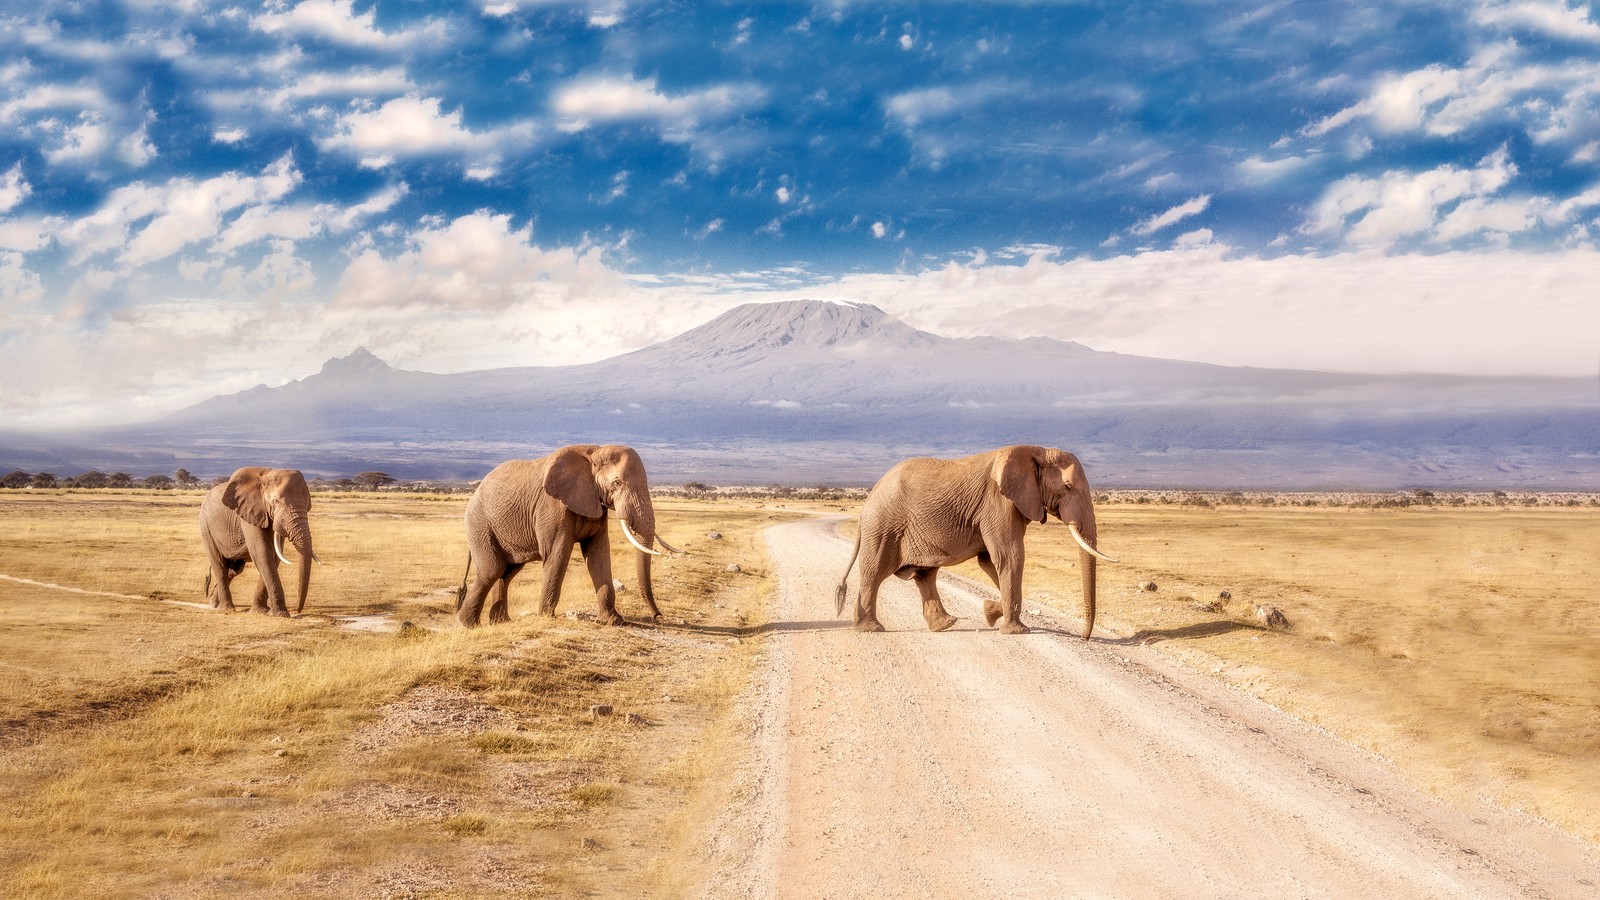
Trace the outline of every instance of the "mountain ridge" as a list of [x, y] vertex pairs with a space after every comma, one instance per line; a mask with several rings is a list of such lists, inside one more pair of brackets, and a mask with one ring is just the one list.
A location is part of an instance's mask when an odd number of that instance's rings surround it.
[[415, 477], [477, 477], [502, 458], [531, 457], [562, 444], [613, 441], [651, 447], [652, 474], [767, 482], [775, 478], [829, 478], [868, 483], [904, 455], [954, 455], [1012, 443], [1041, 443], [1072, 449], [1115, 481], [1233, 487], [1522, 484], [1542, 481], [1600, 487], [1600, 417], [1590, 380], [1355, 374], [1241, 368], [1109, 353], [1053, 339], [950, 338], [918, 330], [872, 305], [813, 300], [741, 305], [671, 339], [608, 359], [574, 366], [522, 366], [444, 374], [395, 368], [363, 347], [327, 361], [318, 372], [285, 384], [214, 397], [163, 418], [103, 435], [97, 440], [175, 458], [186, 453], [251, 461], [265, 456], [303, 468], [383, 468]]

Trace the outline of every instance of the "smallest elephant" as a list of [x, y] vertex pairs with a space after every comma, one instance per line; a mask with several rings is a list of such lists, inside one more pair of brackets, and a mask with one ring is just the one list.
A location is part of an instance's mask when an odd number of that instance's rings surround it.
[[242, 571], [246, 561], [253, 562], [261, 578], [253, 603], [253, 610], [287, 617], [289, 613], [278, 571], [279, 561], [288, 564], [281, 547], [285, 539], [295, 547], [299, 558], [297, 615], [303, 610], [308, 591], [311, 563], [317, 560], [313, 551], [309, 517], [311, 493], [300, 470], [247, 467], [238, 469], [227, 482], [216, 486], [204, 498], [199, 515], [201, 538], [211, 566], [206, 579], [206, 592], [213, 607], [229, 611], [235, 608], [230, 590], [230, 581]]

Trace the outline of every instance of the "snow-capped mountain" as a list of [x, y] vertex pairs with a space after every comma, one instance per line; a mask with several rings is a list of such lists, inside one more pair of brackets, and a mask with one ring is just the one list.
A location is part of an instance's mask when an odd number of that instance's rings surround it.
[[1227, 367], [1108, 353], [1052, 339], [950, 338], [920, 331], [870, 305], [820, 300], [743, 305], [679, 336], [628, 354], [585, 365], [437, 374], [394, 369], [364, 349], [328, 362], [320, 372], [289, 384], [217, 397], [115, 437], [119, 444], [195, 461], [206, 472], [206, 461], [272, 461], [333, 473], [375, 468], [413, 477], [477, 477], [503, 458], [535, 456], [569, 442], [620, 441], [639, 447], [657, 480], [869, 483], [891, 463], [908, 455], [951, 455], [1021, 442], [1060, 446], [1082, 454], [1096, 483], [1207, 487], [1379, 487], [1415, 485], [1600, 487], [1600, 409], [1594, 383], [1586, 379], [1377, 376]]

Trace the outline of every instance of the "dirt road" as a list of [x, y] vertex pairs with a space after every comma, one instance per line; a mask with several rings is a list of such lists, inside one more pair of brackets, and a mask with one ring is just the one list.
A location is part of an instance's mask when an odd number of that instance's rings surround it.
[[759, 688], [750, 700], [751, 759], [741, 772], [740, 802], [720, 819], [710, 853], [716, 872], [703, 893], [719, 897], [1389, 897], [1600, 897], [1600, 859], [1593, 848], [1534, 822], [1487, 806], [1461, 811], [1419, 794], [1370, 756], [1097, 626], [1095, 642], [1084, 644], [1071, 617], [1047, 608], [1025, 617], [1035, 633], [1011, 638], [981, 626], [982, 587], [940, 579], [946, 606], [963, 621], [950, 633], [927, 633], [913, 585], [891, 578], [879, 601], [886, 634], [858, 635], [833, 618], [833, 591], [850, 552], [831, 519], [776, 526], [767, 532], [778, 586], [776, 625]]

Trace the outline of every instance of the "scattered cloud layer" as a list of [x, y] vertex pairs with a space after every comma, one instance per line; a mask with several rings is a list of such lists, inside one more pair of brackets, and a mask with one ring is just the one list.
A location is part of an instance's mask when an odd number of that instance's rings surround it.
[[0, 15], [0, 427], [146, 415], [227, 390], [297, 378], [361, 343], [398, 364], [437, 370], [589, 361], [669, 336], [743, 300], [815, 295], [862, 299], [943, 334], [1044, 334], [1107, 349], [1227, 363], [1348, 369], [1585, 373], [1595, 364], [1594, 264], [1600, 207], [1600, 22], [1591, 5], [1554, 0], [1269, 5], [1242, 15], [1230, 7], [1114, 5], [766, 4], [757, 8], [521, 0], [442, 5], [363, 0], [282, 0], [247, 6], [195, 2], [122, 4], [115, 16], [68, 0], [47, 0]]

